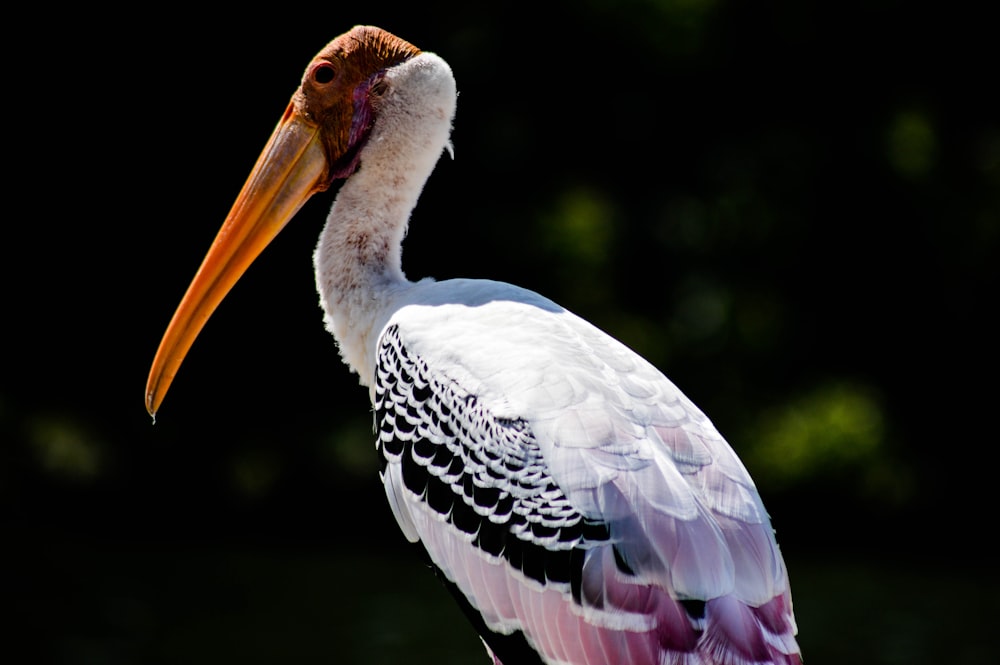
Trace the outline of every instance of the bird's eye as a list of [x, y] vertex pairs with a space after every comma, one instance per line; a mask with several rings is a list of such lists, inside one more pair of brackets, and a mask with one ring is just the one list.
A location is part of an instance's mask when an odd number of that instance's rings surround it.
[[389, 86], [385, 79], [379, 79], [373, 83], [370, 89], [370, 94], [374, 96], [381, 96], [385, 94]]
[[313, 80], [317, 83], [322, 84], [330, 83], [336, 77], [336, 72], [333, 66], [329, 63], [321, 63], [314, 68], [312, 75]]

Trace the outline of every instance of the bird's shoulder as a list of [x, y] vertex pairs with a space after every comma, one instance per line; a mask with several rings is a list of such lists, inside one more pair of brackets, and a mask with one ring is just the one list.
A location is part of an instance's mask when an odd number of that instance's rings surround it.
[[[451, 280], [444, 282], [419, 283], [387, 319], [379, 340], [387, 328], [394, 327], [408, 350], [426, 360], [433, 371], [450, 377], [495, 409], [532, 420], [544, 420], [553, 412], [597, 410], [606, 411], [628, 405], [634, 417], [654, 419], [663, 423], [694, 423], [708, 425], [703, 413], [655, 367], [630, 348], [577, 315], [533, 291], [490, 280]], [[641, 403], [662, 410], [657, 414], [634, 412]]]

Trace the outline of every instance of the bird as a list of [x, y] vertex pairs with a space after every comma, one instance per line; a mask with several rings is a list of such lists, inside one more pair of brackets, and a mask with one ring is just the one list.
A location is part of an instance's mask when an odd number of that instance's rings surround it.
[[421, 191], [440, 159], [450, 151], [458, 88], [448, 62], [378, 27], [358, 25], [331, 41], [313, 59], [166, 329], [150, 370], [144, 401], [153, 421], [184, 357], [209, 317], [246, 269], [314, 193], [339, 185], [313, 256], [318, 297], [341, 358], [369, 392], [379, 473], [387, 501], [402, 533], [430, 564], [476, 629], [494, 665], [799, 665], [801, 661], [787, 569], [759, 493], [743, 463], [705, 414], [658, 369], [623, 343], [546, 297], [524, 288], [487, 279], [408, 280], [402, 269], [402, 242]]

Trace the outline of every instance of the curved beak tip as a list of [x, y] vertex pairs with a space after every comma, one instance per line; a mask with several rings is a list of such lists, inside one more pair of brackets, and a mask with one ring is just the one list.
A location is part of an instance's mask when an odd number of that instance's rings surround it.
[[291, 111], [292, 105], [276, 128], [174, 315], [162, 340], [150, 371], [145, 397], [146, 409], [155, 424], [156, 413], [185, 355], [210, 315], [253, 260], [277, 234], [311, 195], [320, 190], [328, 166], [319, 129]]

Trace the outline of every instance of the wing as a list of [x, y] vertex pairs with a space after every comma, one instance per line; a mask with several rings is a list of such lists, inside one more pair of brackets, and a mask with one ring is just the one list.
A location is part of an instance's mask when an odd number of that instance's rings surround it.
[[[524, 653], [536, 654], [531, 662], [582, 665], [688, 663], [799, 663], [786, 571], [760, 498], [745, 468], [705, 416], [658, 371], [626, 347], [574, 315], [537, 296], [507, 287], [500, 297], [480, 297], [411, 304], [395, 311], [379, 338], [373, 392], [382, 478], [395, 516], [408, 539], [422, 542], [435, 566], [458, 591], [500, 661], [524, 662]], [[434, 285], [451, 297], [469, 283]]]

